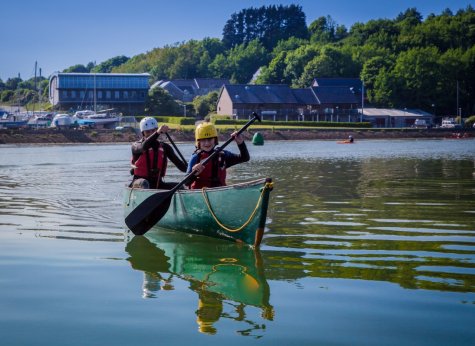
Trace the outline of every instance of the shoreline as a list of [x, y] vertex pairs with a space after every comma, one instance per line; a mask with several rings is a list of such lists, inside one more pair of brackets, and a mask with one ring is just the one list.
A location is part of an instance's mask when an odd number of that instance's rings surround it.
[[[243, 135], [247, 141], [252, 141], [253, 135], [257, 132], [261, 133], [265, 141], [270, 140], [346, 140], [351, 134], [356, 141], [367, 139], [442, 139], [475, 138], [475, 131], [471, 129], [458, 130], [450, 129], [327, 129], [316, 128], [312, 129], [265, 130], [253, 129], [244, 132]], [[74, 129], [60, 130], [52, 128], [43, 128], [41, 129], [0, 129], [0, 144], [68, 144], [91, 143], [131, 143], [139, 139], [140, 135], [133, 129], [125, 131], [89, 129], [83, 130]], [[171, 130], [169, 134], [174, 141], [181, 142], [194, 142], [194, 131]], [[219, 133], [219, 141], [225, 141], [234, 130]]]

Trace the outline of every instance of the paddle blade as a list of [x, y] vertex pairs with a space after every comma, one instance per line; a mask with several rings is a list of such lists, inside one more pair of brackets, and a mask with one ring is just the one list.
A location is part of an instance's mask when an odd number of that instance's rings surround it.
[[167, 212], [173, 196], [173, 192], [169, 191], [165, 191], [156, 193], [146, 199], [140, 204], [125, 218], [125, 222], [128, 228], [136, 235], [143, 235], [159, 221]]

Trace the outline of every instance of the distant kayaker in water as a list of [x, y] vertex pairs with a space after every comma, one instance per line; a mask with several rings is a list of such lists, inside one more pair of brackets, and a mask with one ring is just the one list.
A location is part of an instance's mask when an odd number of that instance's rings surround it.
[[236, 154], [226, 150], [223, 150], [204, 166], [200, 163], [212, 154], [215, 148], [218, 144], [218, 138], [217, 131], [214, 125], [208, 122], [203, 122], [198, 125], [195, 131], [196, 146], [196, 150], [193, 154], [188, 165], [187, 173], [195, 171], [195, 176], [190, 186], [191, 189], [198, 189], [204, 187], [216, 187], [226, 185], [226, 169], [232, 166], [240, 163], [249, 161], [250, 157], [244, 139], [241, 135], [236, 135], [236, 131], [232, 135], [237, 143], [240, 154]]
[[158, 126], [157, 121], [152, 117], [144, 117], [140, 123], [140, 130], [142, 134], [142, 138], [138, 141], [132, 144], [132, 158], [131, 162], [132, 166], [133, 181], [131, 185], [138, 188], [150, 188], [171, 189], [175, 184], [166, 184], [163, 179], [166, 173], [167, 163], [168, 159], [173, 162], [180, 171], [185, 172], [187, 168], [187, 163], [182, 161], [177, 155], [173, 149], [169, 144], [159, 141], [159, 134], [168, 132], [169, 128], [165, 125]]
[[354, 143], [354, 139], [352, 135], [349, 135], [348, 139], [346, 140], [337, 142], [337, 143], [342, 144], [350, 144]]

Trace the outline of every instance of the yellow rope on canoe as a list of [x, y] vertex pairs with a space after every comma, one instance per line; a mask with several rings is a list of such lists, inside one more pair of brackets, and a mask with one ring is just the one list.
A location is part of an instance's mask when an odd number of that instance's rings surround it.
[[273, 183], [269, 182], [267, 182], [261, 190], [261, 193], [254, 209], [247, 221], [241, 226], [239, 228], [233, 229], [226, 226], [219, 221], [210, 204], [208, 197], [206, 193], [206, 189], [204, 186], [202, 189], [202, 193], [206, 204], [212, 216], [218, 225], [225, 230], [229, 232], [238, 232], [245, 228], [251, 221], [255, 215], [258, 209], [265, 191], [268, 189], [272, 189]]

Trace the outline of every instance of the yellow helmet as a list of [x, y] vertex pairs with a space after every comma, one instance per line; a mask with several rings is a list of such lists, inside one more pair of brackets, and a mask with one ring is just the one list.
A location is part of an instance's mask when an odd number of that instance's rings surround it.
[[208, 122], [204, 122], [199, 124], [196, 128], [195, 133], [196, 144], [198, 147], [198, 140], [203, 139], [209, 138], [213, 138], [218, 136], [217, 131], [214, 125]]

